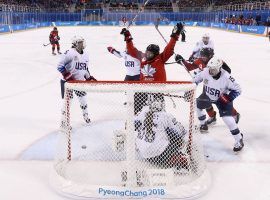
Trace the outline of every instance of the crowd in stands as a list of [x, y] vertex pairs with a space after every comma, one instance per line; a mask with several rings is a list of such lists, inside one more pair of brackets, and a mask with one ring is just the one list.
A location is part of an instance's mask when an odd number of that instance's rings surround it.
[[261, 19], [261, 15], [257, 14], [255, 18], [251, 16], [247, 17], [245, 17], [242, 15], [237, 16], [235, 15], [231, 15], [230, 17], [226, 17], [223, 21], [225, 23], [239, 25], [254, 25], [252, 26], [261, 25], [270, 26], [270, 15], [266, 21], [262, 21]]
[[[122, 11], [137, 12], [138, 10], [145, 0], [0, 0], [0, 11], [4, 11], [35, 12], [43, 11], [50, 12], [79, 12], [85, 9], [105, 9], [113, 11]], [[193, 8], [193, 12], [197, 10], [194, 8], [199, 8], [198, 10], [205, 10], [205, 8], [210, 8], [214, 6], [224, 6], [232, 5], [259, 4], [261, 1], [263, 5], [269, 5], [269, 11], [270, 9], [270, 0], [205, 0], [157, 0], [153, 1], [149, 1], [144, 10], [151, 11], [175, 11], [172, 6], [177, 6], [179, 11], [185, 10], [190, 11], [186, 8]], [[237, 16], [232, 14], [231, 16], [224, 18], [223, 22], [232, 24], [247, 25], [261, 25], [270, 24], [270, 17], [267, 21], [262, 22], [260, 14], [256, 16], [245, 17], [242, 15]]]
[[113, 2], [109, 3], [109, 10], [120, 11], [131, 11], [131, 12], [135, 10], [138, 10], [138, 5], [139, 5], [138, 3], [130, 2]]
[[176, 0], [175, 3], [176, 3], [180, 10], [184, 10], [186, 8], [193, 8], [193, 10], [202, 10], [206, 8], [210, 5], [212, 1], [210, 0], [199, 0], [195, 1], [189, 0]]
[[253, 17], [244, 18], [244, 16], [242, 15], [238, 16], [232, 15], [229, 17], [225, 17], [227, 18], [223, 19], [224, 23], [239, 25], [258, 25], [259, 21], [258, 23]]
[[241, 4], [246, 3], [262, 2], [266, 2], [270, 0], [255, 0], [257, 1], [251, 0], [215, 0], [215, 4], [216, 6], [229, 5]]

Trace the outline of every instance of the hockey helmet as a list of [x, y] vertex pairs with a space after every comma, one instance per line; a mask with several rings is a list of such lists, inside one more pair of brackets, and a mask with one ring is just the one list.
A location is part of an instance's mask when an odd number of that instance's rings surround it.
[[148, 98], [147, 102], [151, 111], [154, 112], [159, 112], [165, 109], [165, 105], [164, 96], [162, 94], [156, 93], [152, 93], [154, 94], [148, 94]]
[[211, 48], [202, 48], [200, 51], [200, 57], [205, 57], [209, 58], [209, 59], [213, 57], [214, 53], [214, 50]]
[[79, 36], [74, 36], [72, 39], [72, 47], [77, 49], [77, 50], [81, 51], [86, 48], [86, 43], [83, 37]]
[[222, 64], [223, 66], [223, 62], [220, 58], [214, 57], [210, 59], [207, 65], [207, 66], [209, 69], [209, 74], [212, 76], [216, 76], [221, 70]]
[[209, 43], [210, 37], [209, 33], [205, 33], [202, 37], [202, 40], [205, 45], [207, 45]]
[[155, 44], [150, 44], [146, 49], [145, 55], [146, 53], [146, 59], [149, 60], [153, 59], [153, 58], [159, 54], [160, 50], [159, 46]]
[[57, 27], [55, 27], [54, 26], [53, 31], [58, 31]]

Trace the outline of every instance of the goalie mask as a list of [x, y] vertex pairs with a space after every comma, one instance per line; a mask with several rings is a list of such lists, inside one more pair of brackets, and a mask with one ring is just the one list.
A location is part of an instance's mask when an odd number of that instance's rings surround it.
[[207, 66], [209, 69], [209, 74], [212, 76], [216, 76], [221, 70], [222, 64], [223, 66], [223, 61], [221, 59], [214, 57], [211, 59], [210, 59], [207, 65]]
[[149, 94], [148, 96], [148, 100], [147, 102], [149, 106], [150, 110], [150, 111], [155, 112], [159, 112], [165, 110], [165, 107], [164, 98], [162, 94]]
[[74, 36], [72, 39], [72, 48], [77, 48], [75, 49], [79, 52], [84, 51], [82, 50], [86, 48], [86, 43], [83, 37], [79, 36]]

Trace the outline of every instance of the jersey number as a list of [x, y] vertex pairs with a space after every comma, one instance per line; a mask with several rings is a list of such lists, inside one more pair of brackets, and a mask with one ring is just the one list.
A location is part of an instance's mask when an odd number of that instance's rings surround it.
[[233, 82], [236, 80], [234, 78], [230, 76], [229, 79], [230, 80]]

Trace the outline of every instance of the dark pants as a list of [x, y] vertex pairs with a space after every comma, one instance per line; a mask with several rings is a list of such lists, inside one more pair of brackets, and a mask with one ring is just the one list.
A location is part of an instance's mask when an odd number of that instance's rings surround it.
[[212, 102], [208, 96], [203, 92], [197, 99], [197, 108], [202, 109], [207, 109], [211, 107], [213, 102], [217, 107], [218, 108], [220, 117], [227, 116], [232, 116], [233, 104], [233, 102], [226, 103], [226, 104], [221, 102], [221, 101]]
[[125, 79], [123, 80], [126, 81], [139, 81], [140, 79], [140, 74], [133, 76], [126, 75]]

